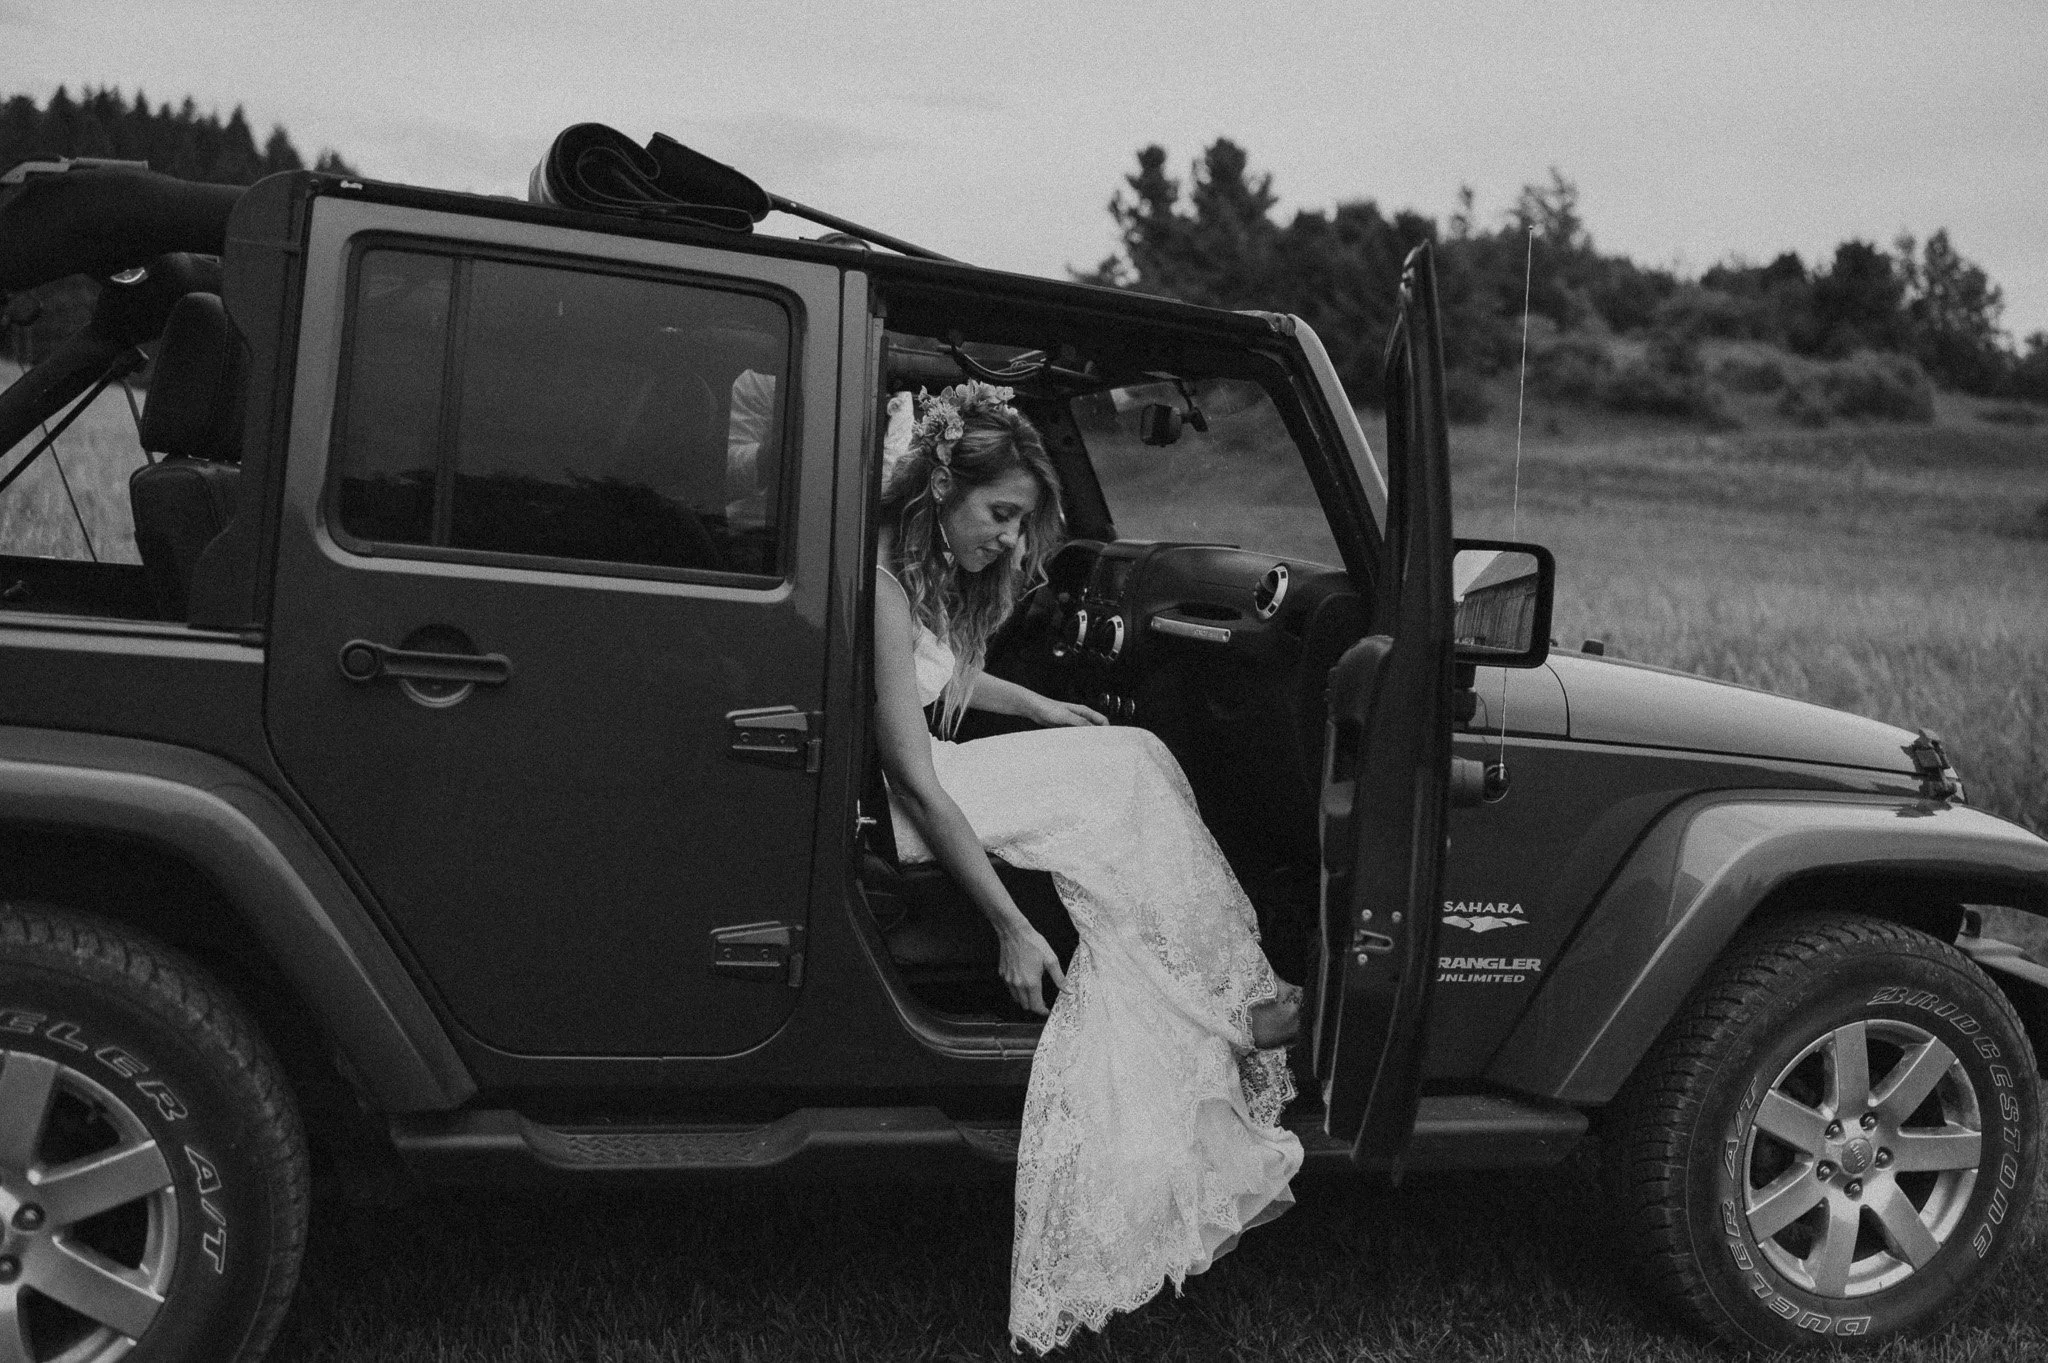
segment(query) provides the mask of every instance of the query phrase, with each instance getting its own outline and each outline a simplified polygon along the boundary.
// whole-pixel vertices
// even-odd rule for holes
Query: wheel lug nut
[[[1863,1186],[1860,1180],[1852,1180],[1847,1186],[1845,1190],[1848,1196],[1853,1199],[1860,1197]]]
[[[20,1261],[15,1255],[0,1256],[0,1283],[9,1283],[14,1281],[19,1277],[21,1269]]]
[[[28,1203],[19,1208],[13,1218],[13,1225],[19,1229],[32,1231],[41,1228],[44,1223],[45,1213],[38,1204]]]
[[[1816,1165],[1815,1172],[1816,1176],[1823,1180],[1831,1179],[1835,1172],[1835,1166],[1827,1161],[1821,1161]]]
[[[1874,1162],[1879,1168],[1888,1167],[1892,1162],[1894,1154],[1887,1148],[1881,1148],[1875,1153]]]
[[[1837,1139],[1842,1133],[1842,1127],[1839,1121],[1831,1122],[1826,1129],[1826,1136],[1830,1139]]]
[[[1874,1128],[1877,1123],[1877,1119],[1873,1113],[1865,1113],[1860,1120],[1861,1127],[1866,1131]]]

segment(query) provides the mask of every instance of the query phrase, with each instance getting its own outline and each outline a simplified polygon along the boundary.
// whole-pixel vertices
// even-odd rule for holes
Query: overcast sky
[[[2004,287],[2010,332],[2048,331],[2048,5],[2039,0],[1774,4],[1711,0],[1454,3],[1297,0],[1293,3],[804,3],[800,0],[499,0],[0,0],[0,66],[8,92],[105,85],[226,111],[240,102],[261,136],[281,122],[305,154],[332,146],[372,176],[442,187],[517,193],[554,132],[575,121],[605,121],[641,139],[659,129],[741,168],[770,189],[977,262],[1046,275],[1096,263],[1115,243],[1105,204],[1145,143],[1165,145],[1176,175],[1216,136],[1238,140],[1281,195],[1283,214],[1363,197],[1444,217],[1466,183],[1489,221],[1553,165],[1579,185],[1584,216],[1601,248],[1692,273],[1733,254],[1760,261],[1789,248],[1813,261],[1850,235],[1878,241],[1947,227],[1957,247]]]

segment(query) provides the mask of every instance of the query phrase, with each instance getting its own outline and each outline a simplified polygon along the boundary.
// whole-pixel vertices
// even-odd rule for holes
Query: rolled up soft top
[[[771,210],[770,196],[744,174],[657,132],[643,148],[612,127],[596,123],[579,123],[559,134],[529,178],[529,201],[583,210],[693,223],[733,231],[747,231]]]

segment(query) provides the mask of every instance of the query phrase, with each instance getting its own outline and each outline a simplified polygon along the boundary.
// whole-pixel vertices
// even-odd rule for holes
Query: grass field
[[[1001,1183],[984,1187],[766,1187],[629,1197],[437,1196],[392,1215],[322,1207],[306,1278],[279,1357],[309,1363],[430,1360],[434,1363],[653,1363],[670,1360],[1007,1360],[1005,1340],[1010,1197]],[[1059,1355],[1079,1360],[1229,1360],[1301,1363],[1486,1360],[1490,1363],[1703,1362],[1734,1356],[1677,1332],[1630,1293],[1585,1165],[1538,1173],[1415,1177],[1398,1189],[1351,1180],[1300,1180],[1297,1208],[1251,1235],[1211,1271]],[[1973,1306],[1966,1321],[1934,1339],[1888,1348],[1880,1358],[1932,1362],[2040,1359],[2048,1345],[2048,1211],[2037,1205],[2014,1263]]]
[[[1493,424],[1455,434],[1459,530],[1546,542],[1560,558],[1559,639],[1602,638],[1614,654],[1732,679],[1944,734],[1977,803],[2045,832],[2048,825],[2048,429],[1986,424],[1969,402],[1946,398],[1935,426],[1699,433],[1564,412],[1532,413],[1514,518],[1512,395]],[[435,1194],[393,1212],[320,1204],[307,1275],[278,1356],[321,1363],[612,1363],[676,1359],[998,1359],[1003,1348],[1010,1199],[1002,1181],[981,1187],[740,1187],[640,1195]],[[1298,1207],[1190,1285],[1070,1350],[1074,1359],[1479,1360],[1701,1360],[1728,1356],[1675,1331],[1628,1293],[1585,1162],[1542,1173],[1416,1177],[1403,1186],[1304,1180]],[[2036,1199],[2012,1264],[1949,1332],[1882,1351],[1895,1360],[2014,1360],[2048,1358],[2048,1204]],[[65,462],[103,557],[121,551],[133,431],[118,395],[80,425],[95,448],[67,439]],[[0,498],[0,541],[77,554],[81,543],[57,481],[44,469],[29,513]]]
[[[1748,684],[1942,735],[1976,803],[2043,833],[2048,830],[2048,428],[2019,429],[1980,422],[1969,400],[1949,399],[1936,426],[1699,434],[1575,420],[1572,430],[1524,440],[1519,537],[1549,544],[1560,561],[1556,638],[1568,645],[1598,637],[1612,654]],[[1507,534],[1511,528],[1513,431],[1509,424],[1464,433],[1455,468],[1460,534]]]
[[[121,387],[107,389],[59,438],[53,453],[47,451],[0,498],[0,552],[79,558],[97,557],[110,562],[139,562],[129,510],[127,478],[143,461],[133,417]],[[6,455],[4,473],[43,436],[40,429],[30,439]],[[12,382],[20,370],[12,363],[0,362],[0,388]]]

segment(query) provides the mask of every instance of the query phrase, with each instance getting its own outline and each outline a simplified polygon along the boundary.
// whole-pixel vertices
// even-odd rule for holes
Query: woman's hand
[[[1019,915],[1014,923],[998,929],[1000,951],[999,973],[1020,1007],[1041,1017],[1050,1011],[1044,1001],[1043,980],[1049,973],[1056,987],[1065,989],[1066,979],[1057,957],[1042,935]]]
[[[1087,706],[1040,696],[1031,718],[1044,727],[1074,727],[1109,724],[1108,718]]]

